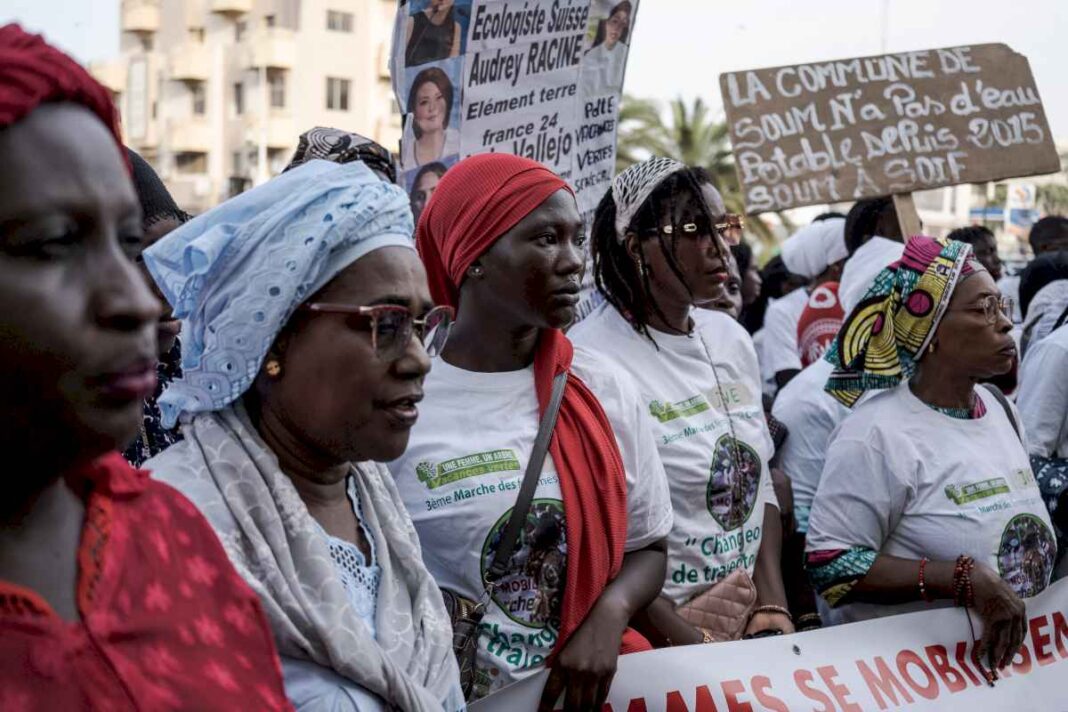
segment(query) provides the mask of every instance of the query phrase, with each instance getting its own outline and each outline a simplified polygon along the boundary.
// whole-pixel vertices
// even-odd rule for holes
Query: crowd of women
[[[548,667],[541,709],[600,710],[621,653],[776,635],[933,606],[961,605],[981,619],[983,660],[991,685],[1024,639],[1026,602],[1053,580],[1068,506],[1068,407],[1063,375],[1068,367],[1068,220],[1036,226],[1038,259],[1020,277],[1023,361],[987,234],[903,240],[890,200],[861,201],[845,216],[825,215],[793,236],[762,274],[707,172],[655,156],[620,173],[598,206],[589,243],[569,184],[537,162],[503,154],[474,155],[443,172],[421,202],[417,227],[387,150],[357,135],[321,128],[308,131],[285,173],[193,219],[179,209],[147,162],[123,147],[109,94],[64,54],[11,25],[0,29],[0,401],[11,460],[0,523],[0,709],[145,709],[456,710]],[[574,325],[587,253],[603,305]]]

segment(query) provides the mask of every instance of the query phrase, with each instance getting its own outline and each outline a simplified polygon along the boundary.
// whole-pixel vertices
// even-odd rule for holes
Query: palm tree
[[[668,121],[664,121],[664,111],[656,100],[625,96],[621,107],[618,135],[616,172],[651,155],[670,157],[692,166],[702,166],[708,171],[728,210],[737,213],[745,213],[744,201],[734,166],[726,120],[716,121],[705,102],[698,96],[690,107],[680,98],[671,101],[667,110]],[[771,226],[757,215],[748,218],[748,231],[767,247],[773,245],[778,241]],[[791,223],[781,214],[777,214],[785,227],[792,228]]]

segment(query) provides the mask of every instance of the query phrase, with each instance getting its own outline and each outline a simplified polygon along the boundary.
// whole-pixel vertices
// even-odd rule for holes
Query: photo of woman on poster
[[[457,57],[461,51],[462,28],[455,16],[454,0],[429,0],[424,9],[418,9],[413,2],[413,13],[408,19],[406,27],[406,40],[405,65],[410,67],[436,61]]]
[[[418,223],[422,211],[430,199],[441,178],[447,170],[447,166],[440,162],[432,162],[421,167],[416,173],[410,185],[409,195],[411,208],[415,222]]]
[[[630,0],[624,0],[613,6],[606,18],[599,21],[591,49],[587,51],[582,61],[582,86],[587,95],[592,95],[619,92],[622,87],[628,49],[627,43],[629,36],[633,6]]]
[[[407,105],[408,118],[404,131],[401,160],[402,170],[409,170],[457,153],[459,149],[459,131],[449,127],[453,112],[456,95],[453,82],[442,68],[430,67],[419,72],[411,84]]]

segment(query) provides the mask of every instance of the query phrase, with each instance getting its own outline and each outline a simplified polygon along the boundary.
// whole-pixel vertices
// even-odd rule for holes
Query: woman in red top
[[[155,328],[160,309],[133,264],[141,242],[141,218],[119,137],[116,115],[107,92],[67,56],[13,25],[0,28],[0,335],[0,443],[10,465],[0,498],[0,710],[179,710],[288,709],[274,646],[256,598],[231,567],[209,525],[182,495],[128,466],[116,451],[134,439],[144,399],[155,387]]]

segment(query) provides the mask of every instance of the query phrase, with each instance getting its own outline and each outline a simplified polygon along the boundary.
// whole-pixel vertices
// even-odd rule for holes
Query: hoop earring
[[[265,372],[270,377],[276,379],[282,374],[282,368],[280,363],[277,359],[271,358],[265,363]]]

